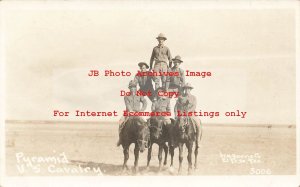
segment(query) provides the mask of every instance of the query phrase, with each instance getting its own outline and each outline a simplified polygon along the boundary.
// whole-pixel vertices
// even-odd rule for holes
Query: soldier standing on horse
[[[184,91],[183,95],[179,97],[174,108],[175,116],[179,110],[181,113],[186,112],[186,113],[190,112],[194,112],[196,108],[197,102],[197,100],[195,96],[190,93],[193,88],[191,85],[191,84],[188,83],[183,86],[183,91]],[[190,119],[193,125],[194,129],[196,133],[196,145],[198,148],[198,142],[200,135],[200,123],[201,125],[200,119],[195,116],[189,116],[185,119],[189,120]]]
[[[153,102],[155,92],[154,91],[152,83],[152,79],[151,77],[146,75],[142,75],[142,73],[148,73],[147,69],[149,68],[148,64],[144,62],[137,63],[140,68],[140,75],[137,74],[134,78],[134,80],[139,86],[139,90],[144,92],[149,93],[150,91],[151,95],[147,94],[147,97]]]
[[[173,59],[172,60],[174,64],[174,65],[169,71],[174,73],[178,73],[178,76],[168,76],[167,81],[167,87],[168,91],[175,91],[180,93],[181,96],[182,94],[182,88],[185,84],[185,79],[184,70],[183,70],[179,67],[181,63],[183,63],[180,56],[178,55]]]
[[[153,66],[153,62],[155,61],[154,68],[154,72],[168,72],[168,68],[172,66],[172,59],[170,51],[168,47],[164,45],[164,41],[167,40],[166,36],[162,33],[160,33],[156,39],[158,40],[158,46],[155,46],[153,49],[152,54],[150,60],[150,70],[151,70]],[[163,76],[165,75],[161,76],[155,76],[154,75],[153,80],[155,83],[155,89],[158,89],[160,86],[160,78],[162,82],[162,87],[166,89],[166,80],[167,76]]]
[[[126,111],[131,112],[138,112],[143,111],[145,110],[147,106],[147,102],[145,98],[142,96],[140,96],[136,95],[137,88],[135,87],[137,86],[135,81],[131,80],[128,87],[130,90],[130,96],[124,96],[124,100],[126,107]],[[119,140],[117,144],[117,146],[121,145],[122,144],[120,136],[122,132],[122,130],[129,118],[128,116],[124,117],[123,115],[119,122]],[[135,117],[140,120],[143,122],[143,119],[140,117]],[[141,108],[141,104],[142,102],[142,106]]]

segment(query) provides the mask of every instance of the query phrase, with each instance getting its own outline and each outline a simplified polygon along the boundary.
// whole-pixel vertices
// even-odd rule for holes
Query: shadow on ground
[[[139,172],[137,173],[134,172],[134,170],[133,166],[129,166],[129,170],[127,170],[123,172],[122,169],[122,165],[120,165],[101,163],[92,162],[86,161],[88,162],[77,160],[70,160],[71,163],[69,164],[74,165],[79,165],[83,168],[84,168],[88,167],[92,169],[101,167],[100,168],[103,174],[104,175],[117,176],[121,175],[125,176],[130,175],[174,175],[174,172],[167,167],[163,167],[161,171],[159,173],[158,168],[159,167],[151,166],[147,170],[146,166],[143,166],[139,167]]]

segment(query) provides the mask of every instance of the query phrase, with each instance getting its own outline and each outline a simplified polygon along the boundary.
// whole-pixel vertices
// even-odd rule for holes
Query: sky
[[[120,95],[120,90],[127,90],[128,83],[138,69],[137,62],[144,61],[149,63],[150,57],[153,47],[157,45],[156,36],[162,32],[167,36],[166,44],[170,49],[172,56],[180,55],[183,61],[181,68],[185,70],[205,72],[211,72],[213,76],[204,78],[196,77],[189,77],[185,78],[194,86],[192,93],[198,98],[197,111],[221,112],[219,117],[202,117],[202,122],[209,124],[296,124],[296,104],[295,13],[294,9],[220,8],[200,8],[189,6],[170,6],[166,3],[160,6],[140,7],[98,6],[91,8],[59,8],[50,6],[39,8],[16,8],[5,10],[3,27],[4,37],[5,72],[6,120],[39,120],[118,121],[125,107],[123,99]],[[75,110],[106,111],[118,110],[119,116],[115,117],[77,117],[73,115]],[[128,71],[132,73],[132,77],[106,77],[102,74],[98,77],[90,77],[86,75],[93,69],[98,69],[101,74],[104,70],[123,71]],[[237,112],[237,110],[247,112],[245,118],[224,116],[225,112]],[[68,111],[73,114],[68,117],[53,117],[53,110]],[[148,100],[147,110],[150,111],[151,102]],[[175,105],[175,98],[170,103]]]

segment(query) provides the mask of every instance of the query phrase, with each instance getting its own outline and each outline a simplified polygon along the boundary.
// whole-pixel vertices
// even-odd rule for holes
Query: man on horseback
[[[130,90],[130,96],[124,96],[124,101],[126,106],[126,110],[130,112],[140,112],[145,110],[147,106],[147,102],[145,98],[142,96],[140,96],[136,95],[137,88],[135,87],[137,86],[135,81],[131,80],[128,87]],[[119,122],[119,140],[117,144],[117,146],[120,146],[122,144],[121,137],[122,130],[126,123],[130,117],[125,117],[123,115]],[[135,117],[138,119],[143,123],[143,119],[140,117]],[[141,108],[141,104],[142,102],[142,106]]]
[[[165,96],[158,96],[158,94],[156,94],[156,98],[155,96],[153,103],[152,104],[151,110],[154,112],[169,112],[171,111],[170,104],[170,99]],[[154,116],[158,119],[161,119],[165,121],[165,124],[169,124],[171,122],[169,118],[166,116]],[[157,93],[160,89],[159,89],[155,92]]]
[[[195,96],[190,93],[193,88],[191,85],[191,84],[188,83],[183,86],[183,95],[179,97],[174,108],[175,116],[179,110],[182,113],[186,112],[186,113],[190,112],[194,112],[196,108],[197,102],[197,100]],[[186,117],[186,120],[191,120],[192,124],[193,124],[194,130],[196,133],[196,145],[198,148],[198,142],[200,134],[200,123],[201,125],[200,119],[195,116],[190,116]],[[177,118],[180,116],[176,116]]]
[[[154,100],[152,104],[151,110],[154,112],[171,112],[170,103],[170,98],[169,98],[165,96],[158,96],[158,94],[157,93],[162,90],[159,87],[156,92],[156,98],[154,98]],[[166,128],[168,132],[167,131],[169,138],[170,136],[170,141],[169,143],[172,147],[174,144],[174,139],[172,135],[172,128],[170,128],[170,125],[172,125],[172,123],[169,116],[156,116],[154,117],[158,120],[163,120],[163,123]]]

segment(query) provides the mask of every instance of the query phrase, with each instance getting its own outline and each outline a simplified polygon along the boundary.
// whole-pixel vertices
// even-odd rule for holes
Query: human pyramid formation
[[[167,40],[166,36],[161,32],[156,38],[158,41],[158,45],[154,47],[152,53],[150,61],[150,66],[144,62],[137,63],[141,71],[129,83],[130,95],[124,97],[127,112],[138,112],[145,111],[147,104],[146,99],[141,95],[137,95],[137,83],[139,86],[139,91],[145,92],[152,103],[151,112],[171,112],[170,101],[173,96],[168,97],[164,94],[159,94],[165,92],[174,93],[178,93],[178,98],[174,107],[175,118],[179,118],[178,113],[186,113],[195,111],[197,103],[196,97],[190,93],[193,88],[191,84],[185,82],[184,70],[179,67],[181,63],[184,63],[179,55],[172,59],[170,51],[168,47],[164,45],[165,40]],[[198,144],[200,120],[195,116],[189,116],[196,132],[196,146]],[[129,117],[122,116],[119,123],[119,136]],[[165,125],[172,125],[170,118],[167,116],[152,116],[152,117],[163,120]],[[122,144],[120,137],[117,146]],[[153,87],[152,80],[155,84],[155,91]],[[153,61],[154,62],[154,68],[153,69]],[[160,81],[162,84],[160,87]],[[172,63],[174,64],[172,68]]]

